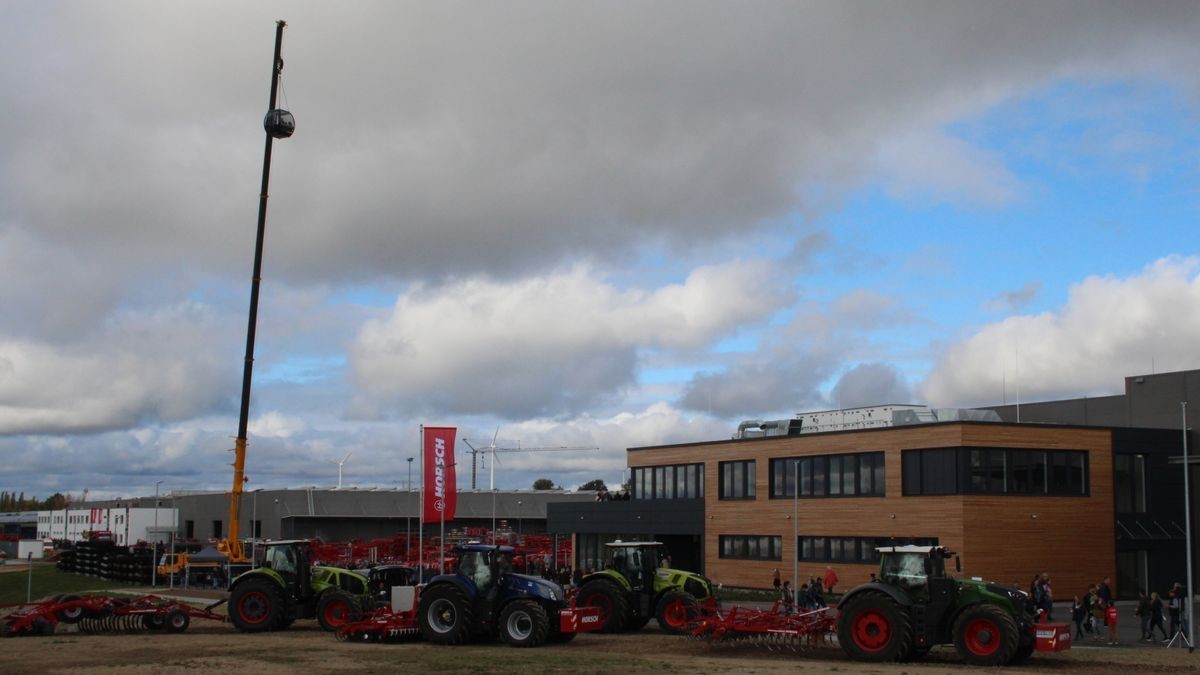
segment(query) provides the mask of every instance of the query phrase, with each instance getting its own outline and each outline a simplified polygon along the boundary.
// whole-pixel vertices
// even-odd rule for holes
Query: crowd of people
[[[1073,597],[1072,614],[1076,639],[1106,642],[1111,645],[1118,645],[1117,630],[1119,612],[1111,588],[1110,578],[1106,577],[1098,583],[1089,585],[1085,595]],[[1138,603],[1134,613],[1140,624],[1140,640],[1148,642],[1156,640],[1160,634],[1162,643],[1169,643],[1172,637],[1181,630],[1187,632],[1182,612],[1186,593],[1182,584],[1176,582],[1163,598],[1156,590],[1148,594],[1143,590],[1138,590]],[[1035,578],[1030,590],[1035,603],[1045,614],[1047,621],[1052,620],[1051,607],[1052,597],[1048,575],[1044,573]]]
[[[627,490],[623,489],[614,492],[610,492],[606,487],[596,492],[595,501],[628,501],[631,499],[631,495]]]
[[[781,574],[777,567],[773,572],[772,584],[780,599],[784,604],[785,611],[809,611],[819,609],[827,606],[825,595],[833,592],[839,580],[836,572],[831,567],[827,567],[824,576],[810,575],[807,583],[801,583],[799,590],[793,588],[790,580],[781,582]]]

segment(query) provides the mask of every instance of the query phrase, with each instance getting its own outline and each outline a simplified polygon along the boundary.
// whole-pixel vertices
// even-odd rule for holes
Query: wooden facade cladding
[[[793,499],[770,499],[770,459],[882,451],[885,456],[886,496],[800,498],[796,531],[802,536],[869,537],[933,537],[962,556],[963,574],[1027,588],[1034,573],[1049,572],[1057,599],[1067,599],[1106,576],[1115,576],[1115,540],[1112,489],[1112,438],[1108,429],[986,423],[946,423],[942,424],[633,449],[627,452],[629,468],[704,462],[704,573],[716,582],[732,586],[769,587],[775,567],[790,580],[798,546],[793,536]],[[1063,449],[1088,452],[1088,496],[982,495],[902,496],[901,452],[908,448],[969,447]],[[783,544],[781,560],[720,559],[720,535],[782,536]],[[720,500],[719,463],[726,461],[755,459],[755,499]],[[831,563],[839,575],[842,589],[867,580],[875,565]],[[825,563],[799,562],[800,583],[824,574]]]

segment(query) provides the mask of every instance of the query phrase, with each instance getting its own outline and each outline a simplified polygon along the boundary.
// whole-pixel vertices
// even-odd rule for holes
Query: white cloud
[[[353,378],[362,391],[357,406],[404,410],[419,406],[450,413],[490,413],[518,417],[566,414],[607,398],[633,383],[639,350],[701,348],[743,325],[766,321],[788,297],[774,264],[762,261],[742,261],[694,270],[684,282],[651,289],[617,289],[581,265],[566,272],[509,283],[471,279],[432,289],[419,289],[399,298],[390,316],[364,324],[350,352]]]
[[[222,366],[221,353],[228,344],[216,319],[203,307],[185,304],[148,313],[124,312],[111,317],[103,332],[66,346],[54,347],[23,340],[0,339],[0,433],[39,433],[74,432],[122,428],[150,419],[179,420],[206,412],[222,404],[234,389],[233,369]]]
[[[1019,382],[1022,400],[1041,400],[1078,395],[1113,393],[1112,388],[1129,374],[1150,371],[1151,360],[1160,371],[1200,368],[1195,345],[1200,344],[1200,257],[1159,259],[1138,274],[1127,277],[1091,276],[1072,287],[1066,304],[1058,310],[1031,316],[1018,316],[984,326],[969,337],[944,349],[921,388],[930,404],[961,406],[1000,403],[1004,390],[1015,392]]]
[[[882,143],[877,156],[878,170],[885,187],[891,194],[906,199],[972,205],[1001,206],[1019,197],[1023,189],[1019,180],[1005,165],[1001,155],[976,148],[963,141],[929,129],[918,129],[905,134],[894,136]]]

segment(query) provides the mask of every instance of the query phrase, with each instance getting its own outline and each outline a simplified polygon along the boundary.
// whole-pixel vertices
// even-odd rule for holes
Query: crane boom
[[[234,447],[235,456],[229,515],[228,536],[217,546],[229,559],[231,563],[248,562],[240,537],[240,507],[245,481],[245,465],[254,352],[263,251],[272,147],[272,142],[278,132],[272,129],[269,122],[277,111],[276,107],[279,79],[283,65],[281,54],[282,36],[286,21],[277,21],[267,122],[265,121],[266,135],[252,279],[238,431]]]

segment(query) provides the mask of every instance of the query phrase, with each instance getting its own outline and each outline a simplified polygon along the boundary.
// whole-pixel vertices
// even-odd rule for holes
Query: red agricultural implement
[[[690,632],[693,637],[711,643],[723,643],[737,641],[747,642],[772,648],[786,648],[795,651],[812,645],[825,643],[837,631],[838,611],[832,608],[824,608],[811,611],[795,612],[790,604],[778,601],[768,610],[757,609],[735,606],[727,610],[717,610],[703,615],[692,625]]]
[[[186,630],[192,618],[201,618],[225,622],[226,616],[212,612],[224,599],[201,610],[182,603],[152,595],[148,595],[132,599],[116,598],[100,595],[60,595],[34,602],[0,606],[10,612],[0,617],[0,630],[5,636],[48,635],[53,633],[59,623],[78,624],[80,632],[92,634],[121,632],[126,633],[160,630],[177,633]]]

